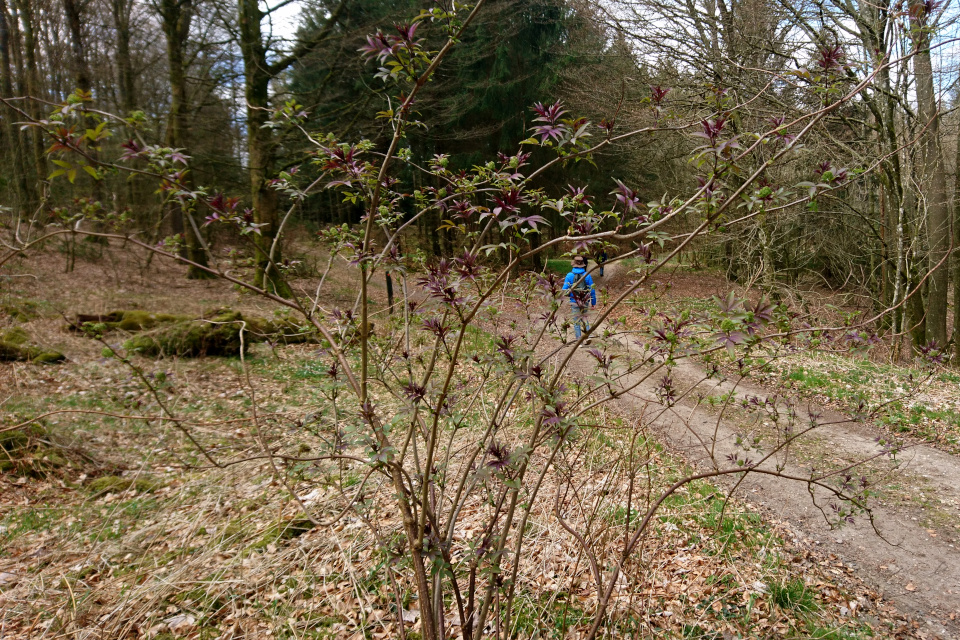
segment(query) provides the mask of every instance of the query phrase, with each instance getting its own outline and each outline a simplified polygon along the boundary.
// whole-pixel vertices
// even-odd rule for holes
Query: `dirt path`
[[[960,614],[960,554],[957,549],[955,531],[929,528],[933,509],[907,503],[891,504],[882,496],[872,504],[879,536],[866,518],[858,518],[854,524],[832,531],[821,512],[813,505],[804,485],[768,476],[753,475],[740,487],[739,492],[778,518],[792,524],[799,539],[810,539],[855,567],[865,580],[940,637],[949,638],[960,637],[960,621],[950,619]],[[931,447],[918,445],[900,455],[901,465],[896,472],[915,491],[923,491],[929,504],[934,496],[947,505],[956,505],[960,492],[960,460]],[[868,425],[847,421],[847,417],[816,407],[810,408],[822,414],[820,420],[826,425],[817,430],[817,453],[846,463],[861,459],[878,452],[876,438],[881,434]],[[718,425],[718,416],[684,402],[689,417],[679,420],[676,413],[663,415],[658,425],[673,447],[686,453],[688,459],[704,461],[705,453],[693,434],[709,439]],[[736,427],[727,420],[720,420],[718,432],[718,459],[735,450]],[[687,361],[674,370],[674,375],[691,385],[702,376],[695,363]],[[742,384],[738,385],[739,393],[767,397],[765,390]],[[800,476],[809,473],[809,465],[792,463],[785,470]],[[734,385],[724,382],[714,393],[730,391]],[[630,401],[644,403],[645,399],[635,397]]]
[[[840,529],[831,529],[821,511],[814,505],[804,483],[757,474],[750,476],[737,490],[736,494],[766,511],[772,517],[790,524],[799,543],[817,546],[819,550],[833,553],[853,568],[884,597],[920,624],[918,635],[934,638],[960,638],[960,543],[955,526],[960,520],[960,459],[928,446],[916,445],[899,455],[900,467],[886,463],[896,495],[884,490],[872,503],[878,535],[864,516]],[[653,418],[651,423],[667,446],[683,454],[692,465],[711,466],[709,446],[714,443],[713,459],[728,467],[725,456],[738,450],[735,444],[739,425],[736,414],[720,417],[719,411],[696,401],[697,394],[716,395],[734,390],[733,382],[700,382],[705,376],[698,364],[686,359],[670,372],[678,388],[699,387],[666,412],[654,392],[662,374],[657,374],[617,401],[624,407]],[[784,472],[801,477],[809,475],[811,464],[849,463],[878,453],[880,431],[829,409],[805,404],[797,410],[805,417],[808,410],[821,414],[814,441],[799,450],[807,454],[787,462]],[[740,382],[736,386],[737,395],[769,396],[769,391]],[[573,366],[584,372],[593,370],[593,359],[582,353],[574,355]],[[773,468],[773,460],[763,468]]]

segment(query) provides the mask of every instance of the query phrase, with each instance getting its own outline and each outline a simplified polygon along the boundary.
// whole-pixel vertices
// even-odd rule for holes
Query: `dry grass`
[[[101,357],[102,345],[62,330],[62,314],[129,308],[194,313],[218,305],[267,316],[271,309],[218,283],[185,281],[180,269],[156,263],[141,274],[139,260],[117,250],[116,255],[61,275],[56,253],[17,264],[15,286],[4,293],[4,301],[38,300],[43,315],[23,325],[40,341],[69,355],[64,367],[0,364],[0,414],[9,425],[51,409],[95,412],[58,414],[43,421],[58,446],[81,448],[93,459],[75,461],[42,479],[0,478],[0,635],[4,638],[107,638],[183,636],[193,638],[381,638],[416,637],[419,625],[415,593],[393,544],[400,530],[399,514],[389,506],[390,489],[375,474],[364,484],[364,468],[321,463],[285,466],[281,483],[262,458],[219,469],[208,466],[170,421],[159,420],[158,400],[119,362]],[[617,586],[609,637],[809,637],[820,632],[855,638],[872,626],[880,633],[910,632],[892,610],[833,558],[825,557],[777,523],[765,522],[746,503],[729,504],[726,521],[718,518],[722,496],[708,484],[696,484],[669,501]],[[551,473],[533,510],[524,538],[515,622],[517,636],[580,638],[598,601],[590,564],[553,513],[558,502],[569,521],[590,532],[602,567],[615,556],[623,537],[626,503],[621,474],[606,455],[628,443],[639,416],[601,414],[595,419],[606,428],[582,436],[567,462],[568,477]],[[219,460],[239,460],[261,454],[261,438],[284,451],[308,452],[322,448],[325,435],[292,426],[322,403],[310,373],[316,361],[310,346],[261,347],[250,355],[252,390],[235,360],[138,360],[166,404]],[[646,500],[682,472],[684,464],[644,437]],[[454,559],[468,558],[489,508],[479,496],[465,508],[454,535]],[[91,477],[107,474],[150,479],[161,488],[94,495],[88,488]],[[799,580],[815,611],[781,605],[773,593]],[[309,507],[314,519],[336,521],[331,526],[309,527],[288,487]],[[352,291],[335,273],[332,290],[349,306]],[[336,519],[360,488],[364,498],[341,519]],[[459,620],[448,602],[447,623],[455,633]],[[262,420],[250,421],[253,390]],[[505,434],[509,446],[519,444],[521,433]],[[454,454],[450,466],[465,464]],[[300,280],[308,291],[316,281]]]
[[[284,537],[282,526],[299,518],[298,508],[271,478],[266,464],[247,463],[230,469],[188,473],[149,468],[167,486],[152,494],[122,493],[84,499],[83,490],[64,489],[57,480],[17,487],[4,526],[16,528],[0,570],[18,575],[17,583],[2,592],[7,637],[62,637],[111,638],[157,634],[181,621],[183,634],[192,637],[397,637],[397,610],[404,614],[409,631],[417,631],[417,608],[413,588],[401,571],[394,572],[402,598],[400,605],[381,569],[393,559],[384,543],[400,532],[399,518],[388,509],[353,512],[332,527],[311,529],[296,537]],[[769,595],[771,587],[803,577],[818,607],[816,626],[850,626],[841,608],[887,617],[879,597],[860,585],[843,565],[778,539],[785,530],[765,524],[744,505],[732,505],[725,525],[714,520],[720,498],[708,485],[697,485],[668,506],[618,586],[611,616],[626,638],[628,630],[642,637],[690,628],[755,635],[801,633],[807,623],[794,611],[777,608]],[[549,507],[561,485],[553,478],[526,532],[519,605],[527,634],[565,608],[571,627],[566,637],[579,637],[596,605],[596,591],[589,569],[572,538],[559,527]],[[624,496],[609,493],[610,470],[599,459],[577,472],[582,504],[617,504]],[[295,486],[316,518],[327,519],[340,511],[346,501],[339,492],[315,480]],[[469,505],[455,535],[454,558],[465,558],[482,525],[484,504]],[[601,510],[601,553],[615,554],[623,527],[615,510]],[[381,485],[366,485],[369,504],[387,503],[389,490]],[[665,471],[675,471],[677,462],[659,453],[653,462]],[[26,522],[41,513],[44,521],[25,531]],[[451,609],[448,624],[458,622]]]

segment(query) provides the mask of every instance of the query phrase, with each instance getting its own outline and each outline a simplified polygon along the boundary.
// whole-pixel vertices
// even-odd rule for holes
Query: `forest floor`
[[[415,638],[417,610],[405,601],[398,612],[385,585],[372,582],[367,573],[378,552],[361,534],[363,519],[354,516],[329,529],[314,529],[298,521],[298,508],[259,460],[220,469],[208,468],[173,424],[145,423],[136,416],[155,415],[162,399],[203,442],[226,459],[257,455],[260,429],[280,438],[292,438],[289,426],[324,400],[315,389],[323,374],[314,347],[255,345],[245,363],[229,358],[137,360],[162,396],[155,397],[118,361],[104,356],[105,345],[64,329],[69,317],[127,309],[194,314],[222,306],[269,318],[273,308],[220,282],[185,280],[181,269],[108,249],[100,259],[79,261],[75,272],[64,274],[62,256],[52,251],[14,265],[0,282],[1,328],[22,327],[34,342],[67,354],[63,365],[0,363],[0,431],[54,410],[19,454],[31,458],[0,474],[0,638],[246,638],[397,637],[397,615]],[[711,486],[698,486],[689,500],[669,506],[662,536],[675,542],[650,553],[651,577],[637,594],[641,636],[689,638],[780,637],[852,638],[869,637],[960,638],[960,561],[954,545],[960,544],[960,466],[954,456],[960,432],[956,371],[940,370],[931,373],[845,356],[794,356],[783,357],[731,389],[731,383],[700,384],[702,363],[684,361],[673,374],[699,387],[699,401],[685,400],[653,419],[668,467],[704,464],[697,435],[717,433],[722,454],[739,433],[760,427],[735,411],[720,413],[708,398],[730,394],[782,394],[823,416],[824,432],[792,462],[798,471],[813,463],[832,464],[877,450],[876,438],[893,434],[910,442],[897,467],[881,460],[869,471],[877,480],[876,526],[882,538],[864,521],[831,531],[802,484],[752,480],[743,484],[725,522],[717,522]],[[657,305],[698,306],[731,289],[719,276],[678,271],[658,277],[665,294],[653,296]],[[871,423],[852,422],[847,415],[859,394],[890,394],[889,411]],[[643,385],[610,409],[626,416],[647,416],[658,399]],[[293,483],[303,502],[321,511],[334,506],[321,483],[304,478]],[[350,305],[357,294],[349,281],[333,274],[327,301]],[[556,545],[558,528],[542,517],[536,554],[544,555]],[[551,594],[561,569],[550,569],[530,585],[533,593]],[[629,275],[612,271],[599,283],[609,296],[627,284]],[[531,600],[529,622],[532,630],[556,599]],[[590,596],[585,587],[570,600],[586,615]],[[255,400],[265,423],[253,430],[248,415]],[[896,395],[920,381],[923,387],[898,405]],[[558,636],[576,638],[580,628],[575,621]],[[312,294],[317,280],[300,279],[297,286]],[[385,295],[378,283],[371,296],[382,305]],[[243,364],[250,365],[252,384],[246,382]],[[627,322],[643,323],[638,311]]]
[[[763,431],[762,425],[746,412],[727,407],[721,416],[709,401],[713,398],[772,398],[782,407],[788,402],[802,414],[820,416],[815,439],[803,440],[785,469],[802,479],[813,468],[841,467],[877,453],[880,440],[900,439],[906,446],[896,459],[878,459],[856,473],[866,473],[873,481],[874,498],[872,521],[864,517],[839,529],[831,528],[824,513],[814,504],[804,484],[766,475],[751,475],[737,490],[770,517],[786,525],[792,536],[836,556],[937,637],[960,638],[960,460],[956,456],[960,439],[960,377],[956,369],[921,370],[856,356],[807,353],[772,357],[752,374],[731,380],[704,382],[704,365],[694,360],[680,360],[672,373],[682,387],[697,390],[656,420],[662,439],[691,462],[735,453],[737,439]],[[721,299],[733,288],[724,278],[701,273],[676,271],[665,278],[669,292],[655,297],[659,305],[679,309],[700,306],[714,296]],[[657,402],[652,380],[624,399],[628,402]],[[818,300],[826,312],[838,312],[836,295],[822,292],[809,298],[808,305]],[[868,420],[855,418],[856,405],[863,397],[879,408]],[[607,278],[611,294],[626,286],[629,275],[614,269]],[[703,442],[715,443],[715,451],[704,451]]]

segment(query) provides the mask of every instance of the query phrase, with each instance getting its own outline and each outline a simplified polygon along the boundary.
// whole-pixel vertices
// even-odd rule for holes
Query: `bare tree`
[[[346,4],[346,0],[340,3],[328,17],[325,25],[307,40],[299,42],[290,52],[271,60],[271,36],[263,32],[263,23],[273,10],[262,10],[258,0],[238,0],[238,38],[244,64],[248,158],[254,220],[260,227],[255,239],[256,247],[256,284],[269,289],[281,286],[280,293],[288,294],[276,276],[275,264],[280,261],[279,247],[276,241],[281,225],[278,194],[270,183],[275,177],[277,154],[274,132],[268,125],[271,115],[270,83],[279,75],[325,40],[332,31]]]
[[[8,152],[8,161],[13,169],[18,194],[16,206],[19,212],[29,214],[31,209],[36,207],[36,181],[31,179],[26,158],[25,140],[15,123],[17,119],[16,114],[11,108],[5,107],[3,117],[5,127],[2,133],[4,145]],[[6,0],[0,1],[0,95],[11,100],[15,95],[13,79],[12,42],[9,15]]]
[[[189,127],[187,115],[190,107],[187,98],[187,63],[185,57],[185,50],[189,41],[194,10],[193,0],[159,0],[155,7],[160,18],[166,40],[170,95],[167,131],[167,143],[171,148],[182,149],[189,154]],[[208,263],[199,228],[192,214],[193,203],[189,200],[170,202],[174,233],[182,235],[185,241],[185,255],[198,267],[190,266],[187,278],[200,279],[208,277],[208,273],[203,269]],[[193,185],[193,175],[187,171],[180,179],[187,186]]]
[[[937,96],[934,87],[934,76],[930,48],[933,32],[936,27],[936,16],[932,15],[929,3],[916,2],[910,4],[910,20],[915,51],[913,61],[915,73],[919,123],[922,128],[921,164],[924,187],[923,195],[926,212],[927,252],[927,267],[930,273],[926,313],[926,338],[942,346],[947,343],[947,306],[950,270],[949,266],[951,238],[950,229],[949,201],[946,184],[946,170],[940,139],[940,113]]]

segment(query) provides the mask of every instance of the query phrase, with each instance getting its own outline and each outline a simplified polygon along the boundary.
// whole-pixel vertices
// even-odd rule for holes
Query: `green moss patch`
[[[125,478],[118,476],[104,476],[95,479],[89,482],[86,487],[95,497],[109,493],[119,493],[133,489],[140,493],[147,493],[155,491],[163,486],[161,482],[148,477],[130,478]]]
[[[29,340],[29,334],[23,329],[19,327],[14,327],[6,331],[0,336],[0,340],[9,344],[19,346],[25,345]]]
[[[179,321],[155,330],[143,333],[128,340],[123,345],[125,349],[147,356],[168,356],[191,357],[214,356],[237,356],[252,343],[270,341],[274,342],[295,343],[315,340],[314,334],[287,320],[271,320],[255,317],[246,318],[240,312],[229,310],[219,310],[218,315],[185,321]]]
[[[18,361],[45,364],[59,363],[66,357],[61,353],[35,346],[31,346],[29,334],[21,328],[17,327],[8,330],[0,335],[0,361]]]
[[[0,305],[0,312],[15,320],[22,322],[27,322],[40,316],[39,304],[28,300],[24,301],[11,302]]]
[[[68,462],[58,449],[49,442],[47,431],[36,425],[29,425],[23,428],[0,433],[0,473],[9,473],[13,475],[32,477],[42,477],[54,470],[66,466]]]
[[[77,319],[72,328],[78,330],[90,325],[95,325],[102,330],[120,330],[135,332],[152,329],[162,326],[193,320],[192,316],[161,313],[156,313],[140,310],[118,310],[103,314],[78,314]]]
[[[261,549],[265,548],[270,544],[276,544],[296,538],[308,532],[317,526],[308,518],[304,517],[299,517],[288,520],[284,520],[273,525],[267,529],[261,539],[252,545],[254,549]]]
[[[147,356],[171,356],[190,357],[213,356],[231,356],[240,355],[241,349],[247,347],[246,340],[242,340],[240,335],[244,320],[239,312],[226,312],[208,320],[194,320],[176,323],[158,330],[144,333],[128,340],[123,345],[125,349]]]

